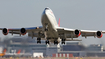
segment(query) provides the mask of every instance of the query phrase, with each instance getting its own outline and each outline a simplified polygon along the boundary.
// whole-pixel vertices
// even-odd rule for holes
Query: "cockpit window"
[[[45,10],[49,10],[49,8],[45,8]]]

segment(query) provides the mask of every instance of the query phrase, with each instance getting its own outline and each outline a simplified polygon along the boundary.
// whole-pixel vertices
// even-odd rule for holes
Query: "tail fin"
[[[4,54],[6,51],[6,49],[4,49],[3,52]]]
[[[60,26],[60,19],[59,17],[58,26]]]
[[[17,54],[20,54],[21,50],[18,50]]]
[[[0,57],[4,56],[6,52],[6,50],[5,48],[2,52],[1,54],[0,52]]]

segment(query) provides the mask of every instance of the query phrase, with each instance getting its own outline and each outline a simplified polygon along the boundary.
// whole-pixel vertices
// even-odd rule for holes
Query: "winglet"
[[[59,17],[58,26],[60,26],[60,19]]]

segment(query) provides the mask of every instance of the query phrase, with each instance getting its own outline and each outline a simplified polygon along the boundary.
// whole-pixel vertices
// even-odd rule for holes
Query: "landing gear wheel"
[[[45,31],[48,31],[47,27],[46,29],[45,27]]]
[[[65,41],[62,41],[62,44],[65,44]]]
[[[37,45],[39,42],[41,45],[41,41],[37,41]]]
[[[45,40],[47,41],[44,43],[49,44],[49,40]]]
[[[59,43],[58,42],[58,41],[54,41],[54,45]]]
[[[62,39],[62,44],[65,44],[65,39]]]
[[[37,38],[37,44],[40,43],[41,45],[41,38]]]

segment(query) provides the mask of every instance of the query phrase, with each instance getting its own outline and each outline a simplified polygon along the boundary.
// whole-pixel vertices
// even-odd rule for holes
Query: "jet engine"
[[[27,32],[25,28],[21,28],[20,31],[22,35],[25,35]]]
[[[97,31],[96,34],[98,38],[101,38],[103,35],[101,31]]]
[[[82,34],[81,33],[77,28],[74,33],[76,37],[78,37]]]
[[[9,31],[7,28],[4,28],[2,31],[3,34],[6,35],[10,32]]]

